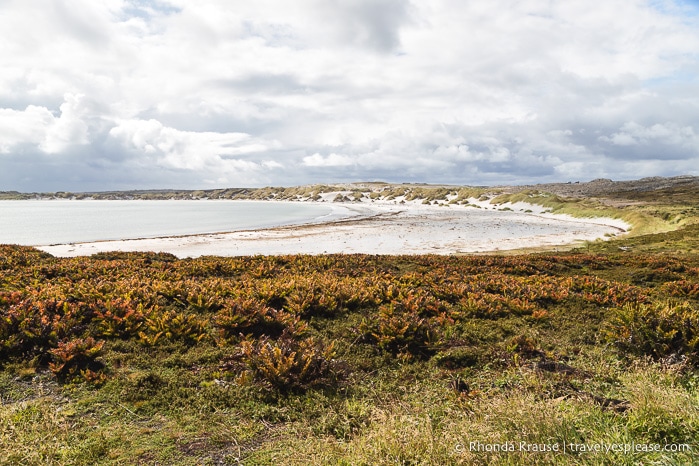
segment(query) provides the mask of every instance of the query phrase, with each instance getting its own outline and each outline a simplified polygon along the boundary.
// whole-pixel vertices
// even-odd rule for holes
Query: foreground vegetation
[[[699,262],[695,255],[664,255],[630,252],[502,257],[411,257],[347,256],[176,259],[168,254],[136,253],[101,254],[88,258],[58,259],[28,247],[0,247],[0,388],[0,464],[494,464],[689,464],[699,462],[699,375]],[[657,444],[685,451],[631,452],[532,451],[549,445],[592,444]],[[530,451],[484,451],[509,442],[526,442]]]
[[[493,198],[496,203],[535,197],[550,210],[584,213],[612,203],[627,218],[638,218],[634,237],[589,243],[576,251],[527,255],[454,257],[357,255],[179,259],[164,253],[110,253],[62,260],[28,247],[0,246],[0,464],[247,464],[441,465],[446,464],[699,464],[699,230],[698,193],[682,190],[612,197],[600,202],[564,199],[531,191]],[[410,195],[459,202],[475,193],[427,193],[413,187]]]

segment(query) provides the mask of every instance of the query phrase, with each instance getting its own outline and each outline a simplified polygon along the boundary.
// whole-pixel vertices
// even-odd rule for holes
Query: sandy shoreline
[[[630,227],[621,220],[606,218],[583,219],[545,213],[541,207],[522,203],[493,206],[485,202],[478,204],[480,208],[459,205],[441,206],[412,203],[369,202],[349,206],[357,213],[356,217],[320,223],[210,234],[41,246],[39,249],[61,257],[81,256],[108,251],[142,251],[169,252],[179,257],[263,255],[348,253],[387,254],[449,254],[472,253],[569,244],[604,238],[625,232]]]

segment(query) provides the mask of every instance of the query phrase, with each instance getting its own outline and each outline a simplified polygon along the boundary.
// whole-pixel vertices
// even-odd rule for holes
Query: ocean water
[[[122,239],[131,239],[226,232],[314,222],[351,216],[353,212],[340,206],[327,204],[257,201],[202,200],[13,200],[0,202],[0,244],[15,244],[35,246]]]

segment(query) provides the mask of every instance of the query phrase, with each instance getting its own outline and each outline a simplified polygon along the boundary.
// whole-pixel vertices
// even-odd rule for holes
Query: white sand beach
[[[544,212],[542,207],[523,203],[495,205],[473,199],[470,206],[458,205],[425,205],[415,202],[386,201],[345,204],[356,212],[356,217],[322,223],[210,234],[41,246],[42,250],[61,257],[80,256],[109,251],[142,251],[169,252],[179,257],[263,255],[345,253],[390,254],[453,254],[498,251],[536,247],[548,247],[608,238],[625,232],[630,226],[621,220],[608,218],[576,218]]]

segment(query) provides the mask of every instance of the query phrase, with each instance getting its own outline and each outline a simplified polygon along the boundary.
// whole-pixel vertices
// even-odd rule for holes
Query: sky
[[[480,185],[583,181],[599,178],[622,180],[652,176],[699,175],[699,1],[681,0],[343,0],[0,0],[0,191],[93,191],[123,189],[200,189],[294,185],[359,181],[415,182]]]

